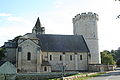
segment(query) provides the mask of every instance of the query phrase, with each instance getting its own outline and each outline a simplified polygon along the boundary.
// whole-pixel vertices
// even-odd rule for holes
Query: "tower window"
[[[50,55],[50,62],[52,59],[52,55]]]
[[[70,55],[70,59],[72,62],[72,55]]]
[[[62,61],[62,55],[60,55],[60,61]]]
[[[82,55],[80,55],[80,60],[82,60]]]
[[[27,54],[27,60],[31,60],[31,53],[29,51]]]

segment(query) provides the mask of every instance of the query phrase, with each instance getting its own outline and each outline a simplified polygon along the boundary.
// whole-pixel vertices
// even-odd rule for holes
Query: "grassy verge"
[[[56,78],[54,79],[47,79],[50,80],[62,80],[60,78]]]
[[[72,80],[83,80],[91,78],[92,77],[87,76],[89,77],[83,77],[75,79]]]
[[[101,74],[105,74],[107,72],[101,72],[88,76],[75,79],[72,80],[83,80],[88,79],[94,77],[100,76]]]
[[[100,74],[105,74],[107,72],[101,72],[88,76],[75,79],[72,80],[83,80],[88,79],[94,77],[102,75]],[[86,75],[88,73],[78,73],[80,74],[73,75],[71,76],[82,75]],[[55,78],[57,79],[48,79],[51,80],[62,80],[59,78]]]
[[[102,74],[105,74],[107,72],[101,72],[94,74],[89,77],[94,77],[98,76]]]
[[[83,75],[89,74],[87,73],[77,73],[79,74],[71,75],[72,76]],[[69,75],[68,77],[70,77]]]

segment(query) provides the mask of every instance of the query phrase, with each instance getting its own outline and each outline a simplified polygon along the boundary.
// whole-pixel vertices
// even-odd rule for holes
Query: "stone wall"
[[[31,73],[29,74],[17,74],[16,76],[16,80],[46,80],[55,78],[59,78],[63,77],[63,75],[62,77],[63,73]],[[71,72],[67,73],[68,72],[64,73],[64,76],[68,76],[73,75],[79,73],[77,72]]]
[[[19,43],[18,48],[20,47],[21,47],[21,51],[18,51],[18,49],[17,50],[18,52],[17,53],[17,63],[18,61],[17,65],[18,69],[22,72],[47,72],[45,71],[44,71],[44,67],[40,65],[44,62],[42,61],[49,61],[47,62],[51,64],[51,67],[50,65],[51,69],[46,71],[50,72],[50,70],[55,71],[61,71],[63,67],[64,66],[65,66],[65,70],[70,71],[82,71],[80,70],[84,71],[88,70],[88,54],[86,53],[82,53],[66,52],[43,52],[39,49],[38,51],[39,46],[35,44],[32,40],[28,39],[26,40],[20,44]],[[29,61],[28,58],[28,53],[30,53],[31,54],[30,59]],[[80,59],[80,55],[81,57],[83,59]],[[48,67],[47,64],[46,66]],[[51,59],[50,57],[51,55]],[[61,59],[60,57],[61,55]]]
[[[5,56],[6,60],[7,61],[11,61],[9,62],[15,63],[16,59],[16,48],[6,48],[6,53],[5,54],[6,58]],[[11,57],[11,55],[12,55],[12,56]]]
[[[37,72],[37,64],[38,66],[37,62],[38,62],[37,58],[39,57],[39,61],[42,61],[40,59],[40,55],[37,54],[40,54],[40,50],[38,50],[39,46],[38,46],[32,41],[28,39],[28,40],[25,41],[18,45],[18,48],[21,47],[21,51],[18,51],[17,54],[17,61],[18,61],[17,65],[18,69],[19,69],[24,72]],[[28,53],[30,53],[30,58],[29,59],[31,60],[28,60]]]
[[[117,67],[114,65],[104,65],[98,64],[94,65],[96,64],[92,64],[90,65],[89,66],[89,71],[94,71],[95,73],[95,71],[99,72],[100,70],[100,72],[107,71],[112,71]]]
[[[74,35],[83,35],[84,38],[90,51],[91,57],[91,62],[89,63],[94,64],[100,64],[101,62],[101,61],[98,44],[98,34],[97,27],[98,15],[95,13],[87,12],[89,13],[83,13],[76,15],[73,19],[73,31]]]
[[[77,71],[83,70],[87,70],[88,68],[88,66],[87,53],[79,53],[65,52],[66,53],[58,52],[44,52],[41,54],[44,59],[44,60],[48,60],[51,65],[52,69],[52,71],[61,71],[62,66],[64,65],[65,66],[65,70],[70,71],[74,71],[79,70]],[[80,60],[80,55],[82,55],[82,60]],[[72,56],[72,60],[70,60],[70,56]],[[62,58],[62,60],[60,60],[60,55]],[[50,57],[51,55],[52,57],[51,58],[53,59],[50,59]]]

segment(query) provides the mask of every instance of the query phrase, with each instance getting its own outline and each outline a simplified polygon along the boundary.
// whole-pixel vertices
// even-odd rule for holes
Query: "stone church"
[[[89,13],[82,13],[75,16],[75,18],[73,18],[73,29],[74,35],[63,35],[49,34],[45,34],[45,28],[43,27],[42,26],[40,21],[39,18],[37,20],[35,25],[32,30],[32,33],[26,33],[25,35],[21,36],[20,36],[16,39],[5,42],[4,46],[6,50],[5,56],[6,54],[6,60],[11,62],[17,66],[18,72],[28,72],[26,73],[33,72],[54,72],[61,71],[61,70],[63,66],[65,67],[65,71],[87,71],[89,68],[89,64],[100,64],[100,55],[98,49],[97,23],[98,19],[98,15],[95,13],[87,12]]]

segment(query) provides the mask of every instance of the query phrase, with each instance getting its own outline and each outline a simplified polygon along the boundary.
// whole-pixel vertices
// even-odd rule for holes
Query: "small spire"
[[[35,26],[36,27],[41,27],[41,24],[38,16]]]
[[[42,26],[40,22],[40,21],[39,17],[38,17],[35,25],[32,30],[32,33],[40,34],[44,34],[45,32],[45,28],[43,27]]]

